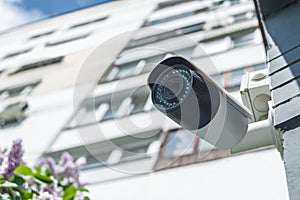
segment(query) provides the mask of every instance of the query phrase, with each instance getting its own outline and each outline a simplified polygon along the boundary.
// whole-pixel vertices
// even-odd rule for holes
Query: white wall
[[[288,200],[288,196],[283,165],[278,153],[275,149],[258,152],[231,157],[210,162],[196,164],[188,166],[162,171],[150,174],[103,184],[95,185],[89,187],[92,199],[105,199],[114,200],[127,199],[133,200],[137,199],[152,200],[160,200],[167,199],[178,200],[187,199],[224,200],[279,200]]]

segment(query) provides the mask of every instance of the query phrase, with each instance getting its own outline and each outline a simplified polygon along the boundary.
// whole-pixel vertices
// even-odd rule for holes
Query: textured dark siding
[[[283,153],[290,197],[291,200],[296,200],[300,199],[300,132],[300,125],[300,3],[294,0],[259,0],[260,9],[262,13],[264,27],[268,45],[267,50],[267,62],[269,70],[270,82],[270,86],[272,97],[272,105],[274,109],[274,119],[275,127],[284,131],[283,141],[284,151]]]

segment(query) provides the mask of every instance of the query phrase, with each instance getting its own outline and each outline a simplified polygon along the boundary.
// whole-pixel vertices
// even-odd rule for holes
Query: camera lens
[[[154,103],[161,109],[166,111],[174,108],[180,104],[186,97],[191,88],[191,84],[192,80],[191,71],[184,66],[180,65],[173,68],[170,68],[165,71],[158,77],[157,81],[156,86],[153,91],[154,93],[155,98],[154,99]]]
[[[219,105],[219,93],[217,88],[209,82],[207,82],[195,67],[186,60],[180,57],[174,57],[163,60],[155,67],[148,78],[148,84],[152,92],[152,102],[157,109],[182,126],[190,130],[195,130],[207,125],[217,112]]]

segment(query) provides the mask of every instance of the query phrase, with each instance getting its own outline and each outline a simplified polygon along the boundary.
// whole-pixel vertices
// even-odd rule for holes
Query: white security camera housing
[[[199,136],[210,143],[221,149],[228,149],[233,147],[242,141],[247,132],[248,124],[248,120],[252,115],[247,109],[232,97],[222,88],[211,79],[211,78],[190,62],[181,57],[176,56],[165,59],[157,65],[151,73],[148,79],[148,84],[151,90],[152,101],[156,108],[184,128]]]

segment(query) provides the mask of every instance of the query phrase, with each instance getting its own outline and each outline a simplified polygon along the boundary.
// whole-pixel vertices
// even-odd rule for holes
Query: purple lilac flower
[[[33,198],[33,200],[62,200],[62,198],[58,196],[52,194],[48,192],[40,192],[40,195],[36,196],[38,195],[34,195]]]
[[[74,162],[74,159],[68,152],[63,153],[59,162],[57,163],[52,157],[42,158],[38,164],[38,166],[47,167],[51,170],[53,177],[53,183],[49,184],[40,185],[31,180],[28,179],[28,182],[23,185],[22,188],[30,188],[35,190],[39,192],[39,196],[34,194],[33,200],[62,200],[61,196],[62,196],[64,192],[62,185],[66,185],[73,184],[77,187],[81,187],[84,185],[79,182],[79,165]],[[14,175],[13,172],[22,162],[23,164],[22,157],[24,153],[22,148],[22,144],[21,140],[14,140],[11,148],[8,152],[8,149],[0,149],[0,175],[2,175],[4,179],[8,180],[12,176]],[[78,190],[73,200],[84,200],[84,194]]]
[[[57,175],[56,165],[57,165],[55,160],[51,157],[43,157],[45,158],[41,158],[37,164],[39,166],[45,166],[49,168],[53,175]]]
[[[60,160],[58,164],[58,172],[64,177],[68,179],[70,183],[77,185],[75,186],[80,186],[79,179],[79,168],[74,161],[74,158],[69,153],[65,152],[62,155]]]
[[[51,171],[54,177],[61,181],[64,185],[73,184],[77,187],[81,187],[84,185],[80,183],[79,178],[79,167],[74,161],[74,159],[72,155],[67,152],[64,152],[61,157],[57,164],[54,159],[50,157],[42,158],[38,164],[38,166],[44,166],[48,167]]]
[[[41,186],[40,191],[40,192],[44,193],[48,193],[51,194],[56,197],[59,197],[63,195],[63,191],[64,192],[62,187],[58,186],[58,181],[56,180],[54,180],[52,184],[45,185]]]
[[[1,174],[5,180],[7,180],[13,175],[13,171],[23,162],[22,159],[24,152],[22,148],[22,141],[18,139],[19,140],[14,140],[11,148],[8,154],[2,161],[2,167]]]

